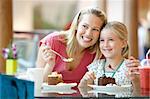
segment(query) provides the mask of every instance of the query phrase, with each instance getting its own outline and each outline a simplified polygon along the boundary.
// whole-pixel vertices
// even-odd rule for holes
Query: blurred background
[[[25,70],[30,67],[35,67],[35,63],[37,55],[38,49],[38,44],[41,39],[48,34],[54,31],[64,30],[68,29],[69,26],[73,18],[77,12],[81,9],[89,6],[98,7],[103,10],[106,14],[108,18],[108,21],[113,21],[115,20],[120,21],[126,24],[128,28],[129,33],[130,55],[132,55],[137,58],[141,60],[141,59],[145,58],[145,54],[148,49],[149,47],[150,49],[150,0],[0,0],[0,50],[5,47],[9,44],[10,40],[13,40],[14,44],[15,42],[19,51],[19,59],[18,59],[20,70]],[[0,72],[4,72],[5,68],[5,61],[6,60],[1,57],[0,58]]]

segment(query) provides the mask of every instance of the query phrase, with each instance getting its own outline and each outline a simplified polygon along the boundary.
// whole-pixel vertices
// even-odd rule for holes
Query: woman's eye
[[[95,31],[99,32],[101,30],[97,29],[92,29]]]
[[[85,25],[81,25],[85,28],[87,28],[89,27]]]

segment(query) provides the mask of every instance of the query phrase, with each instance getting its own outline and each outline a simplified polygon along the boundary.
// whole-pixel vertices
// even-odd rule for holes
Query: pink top
[[[59,56],[56,55],[55,64],[53,71],[57,71],[57,72],[62,74],[63,78],[63,81],[66,83],[72,83],[74,82],[79,83],[81,79],[87,70],[87,66],[92,62],[95,56],[95,54],[91,54],[90,52],[86,50],[81,60],[82,60],[79,64],[74,70],[70,71],[65,68],[66,63],[63,61],[62,60]],[[59,32],[56,32],[52,33],[48,35],[40,41],[40,45],[41,43],[45,43],[49,42],[48,43],[51,47],[51,48],[59,53],[63,56],[68,57],[66,51],[66,44],[63,43],[59,40],[63,37],[57,35],[58,33]]]

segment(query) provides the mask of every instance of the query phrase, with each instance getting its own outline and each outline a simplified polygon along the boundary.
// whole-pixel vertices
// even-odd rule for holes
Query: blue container
[[[8,75],[0,74],[0,99],[34,99],[34,82],[20,79],[16,78],[13,76]]]

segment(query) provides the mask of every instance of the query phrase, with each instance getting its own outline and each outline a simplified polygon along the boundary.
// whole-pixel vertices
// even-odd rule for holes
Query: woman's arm
[[[36,67],[44,68],[43,80],[44,82],[47,81],[48,76],[53,70],[55,63],[55,59],[56,55],[52,52],[51,53],[50,47],[45,45],[46,44],[42,44],[39,49],[37,61],[36,63]]]
[[[46,64],[46,63],[43,58],[42,55],[43,50],[44,46],[45,45],[41,45],[39,48],[36,62],[36,67],[40,68],[44,68]]]
[[[54,67],[55,63],[56,62],[51,61],[51,63],[47,63],[45,66],[44,70],[43,79],[44,82],[47,82],[48,77],[49,73],[50,75]]]

